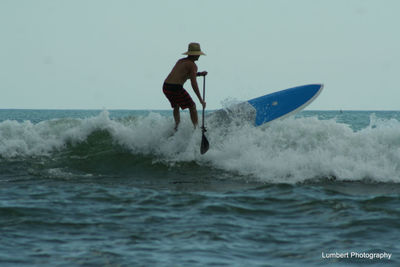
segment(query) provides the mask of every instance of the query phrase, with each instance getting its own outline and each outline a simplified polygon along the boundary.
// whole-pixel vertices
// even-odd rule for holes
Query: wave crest
[[[201,136],[199,129],[194,131],[187,113],[183,114],[182,123],[178,132],[174,133],[172,117],[166,117],[154,112],[147,115],[129,117],[121,119],[110,119],[108,112],[104,111],[97,116],[83,119],[58,119],[43,121],[36,124],[30,122],[4,121],[0,123],[0,160],[4,162],[8,160],[40,157],[55,158],[59,161],[57,166],[68,165],[85,173],[100,172],[117,172],[124,173],[139,172],[144,169],[151,172],[153,168],[165,172],[172,166],[186,165],[189,171],[197,166],[204,168],[218,169],[236,176],[256,179],[262,182],[273,183],[294,183],[323,178],[333,178],[346,181],[369,180],[375,182],[400,182],[400,121],[393,119],[380,119],[372,115],[368,126],[356,132],[349,125],[337,122],[337,119],[322,120],[315,117],[306,117],[290,118],[262,127],[254,127],[247,123],[231,120],[223,124],[212,116],[207,119],[208,130],[207,137],[210,142],[210,150],[204,155],[200,155],[199,151]]]

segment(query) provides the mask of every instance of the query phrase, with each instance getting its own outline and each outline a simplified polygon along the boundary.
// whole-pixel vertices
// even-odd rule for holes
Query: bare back
[[[191,74],[196,73],[197,71],[197,67],[195,63],[187,58],[183,58],[177,61],[177,62],[165,80],[165,83],[175,84],[179,84],[182,85],[190,78]]]

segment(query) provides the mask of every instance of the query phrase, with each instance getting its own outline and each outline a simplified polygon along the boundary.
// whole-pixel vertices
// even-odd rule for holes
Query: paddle
[[[202,118],[202,128],[201,126],[202,132],[202,137],[200,150],[201,154],[205,154],[208,151],[209,147],[209,143],[205,135],[206,130],[207,131],[204,125],[204,118],[205,108],[203,105]],[[203,101],[205,101],[205,76],[203,76]]]

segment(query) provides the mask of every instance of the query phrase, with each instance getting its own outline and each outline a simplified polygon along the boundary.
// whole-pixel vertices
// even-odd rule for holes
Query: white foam
[[[314,117],[304,118],[289,118],[271,123],[268,127],[254,127],[248,123],[239,123],[234,121],[224,125],[211,120],[207,121],[208,128],[207,137],[210,143],[210,150],[203,156],[199,151],[201,136],[201,129],[194,130],[187,112],[181,115],[181,124],[177,133],[173,134],[173,118],[154,113],[131,120],[111,120],[105,110],[99,116],[83,119],[66,119],[45,121],[37,124],[29,122],[5,121],[0,123],[0,155],[3,159],[30,156],[48,156],[55,151],[65,149],[66,145],[85,141],[93,131],[104,130],[109,132],[114,142],[124,147],[133,154],[151,156],[156,162],[160,161],[169,164],[194,161],[206,167],[218,168],[224,171],[270,183],[296,183],[318,178],[335,177],[339,180],[349,180],[353,181],[367,179],[378,182],[400,182],[400,122],[396,120],[384,120],[371,116],[371,122],[369,126],[357,132],[353,131],[348,125],[339,123],[334,120],[320,120]]]
[[[351,180],[370,179],[380,182],[400,182],[400,124],[397,120],[383,121],[375,127],[369,127],[356,133],[347,125],[338,123],[333,120],[319,120],[315,118],[287,118],[289,119],[274,122],[267,128],[259,128],[249,127],[234,129],[228,138],[218,140],[220,148],[211,151],[208,155],[216,166],[228,170],[235,171],[244,175],[250,175],[266,182],[282,182],[287,183],[300,182],[310,179],[333,176],[340,180]]]

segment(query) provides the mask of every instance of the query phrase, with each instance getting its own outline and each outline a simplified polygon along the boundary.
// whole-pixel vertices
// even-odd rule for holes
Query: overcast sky
[[[227,99],[246,100],[279,90],[310,83],[325,83],[324,92],[307,108],[314,110],[400,110],[400,33],[400,0],[253,0],[249,1],[221,0],[158,0],[34,0],[0,0],[0,108],[103,109],[170,109],[169,103],[162,93],[161,88],[163,81],[176,61],[187,48],[188,42],[198,41],[206,55],[197,62],[200,70],[207,70],[206,93],[207,109],[219,109]],[[200,106],[188,82],[184,86]],[[203,78],[197,78],[201,89]]]

